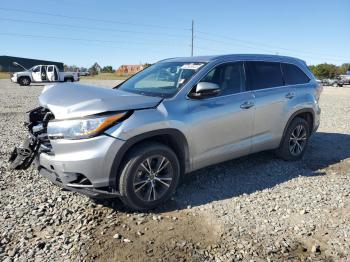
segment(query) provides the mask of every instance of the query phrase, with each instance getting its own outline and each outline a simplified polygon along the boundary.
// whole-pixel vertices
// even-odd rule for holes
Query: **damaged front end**
[[[10,169],[17,170],[25,170],[29,168],[33,162],[35,164],[40,175],[59,187],[95,198],[113,198],[119,196],[115,186],[111,184],[110,179],[111,168],[114,162],[114,158],[103,157],[109,152],[112,156],[115,156],[124,142],[120,140],[107,135],[96,136],[89,139],[57,139],[50,140],[50,136],[48,136],[49,123],[57,119],[51,111],[44,107],[38,107],[28,112],[28,121],[24,124],[28,131],[28,136],[20,147],[16,147],[13,151],[9,159],[10,165]]]
[[[35,159],[38,153],[43,152],[50,154],[51,150],[51,145],[47,135],[47,125],[50,120],[54,118],[53,114],[47,109],[42,107],[39,107],[27,112],[28,116],[28,122],[23,123],[29,131],[29,135],[20,147],[15,147],[11,155],[9,160],[10,164],[10,169],[19,170],[24,170],[28,169]]]

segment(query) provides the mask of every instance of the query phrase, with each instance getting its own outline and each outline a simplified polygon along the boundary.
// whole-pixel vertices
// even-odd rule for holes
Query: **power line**
[[[225,39],[238,45],[248,48],[272,53],[276,53],[276,49],[285,51],[296,54],[306,54],[310,57],[310,55],[317,55],[317,59],[320,56],[328,57],[335,60],[344,61],[343,57],[320,53],[306,51],[274,46],[265,43],[249,41],[218,34],[201,31],[196,31],[197,34],[215,37],[215,39],[208,38],[206,37],[196,36],[197,39],[225,44],[229,44],[229,42],[216,39],[218,38]],[[191,57],[194,53],[194,40],[195,36],[194,27],[194,23],[193,19],[191,29],[150,24],[135,23],[86,17],[80,16],[73,16],[28,10],[12,8],[6,8],[0,7],[0,10],[14,12],[25,13],[48,16],[87,21],[118,24],[133,26],[176,30],[187,31],[191,30]],[[92,27],[76,25],[61,24],[26,20],[6,18],[0,18],[0,20],[23,23],[30,23],[54,26],[69,28],[73,28],[82,29],[104,31],[108,32],[112,31],[116,32],[137,34],[160,35],[171,37],[185,37],[185,35],[176,35],[168,33],[158,32],[151,33],[147,32],[118,29],[109,29],[98,27]],[[48,36],[44,36],[25,34],[20,34],[0,33],[3,35],[29,37],[37,38],[60,39],[78,41],[89,41],[105,43],[119,43],[123,42],[129,44],[147,44],[147,43],[123,41],[90,39]],[[204,49],[206,48],[196,47],[199,49],[206,50]],[[162,43],[156,42],[157,46]],[[212,49],[206,49],[207,50],[214,50]],[[337,57],[340,59],[335,59]]]
[[[166,49],[162,49],[156,48],[158,47],[154,45],[148,46],[150,47],[146,49],[144,48],[140,49],[139,46],[132,47],[125,45],[117,45],[120,43],[116,41],[111,42],[103,41],[94,42],[96,41],[90,41],[90,39],[70,38],[64,38],[62,40],[83,41],[79,43],[79,50],[81,46],[98,46],[104,48],[109,48],[113,49],[113,51],[121,49],[122,50],[127,50],[135,52],[143,51],[148,50],[146,51],[154,50],[157,55],[156,61],[161,59],[165,57],[175,57],[179,56],[179,52],[183,52],[182,48],[181,51],[180,50],[176,51],[176,47],[171,49],[172,50]],[[0,36],[3,35],[19,37],[30,38],[36,38],[40,39],[45,38],[54,40],[58,39],[62,39],[62,37],[45,36],[31,35],[14,34],[8,33],[4,33],[0,32]],[[166,45],[169,46],[169,44]]]
[[[231,53],[232,52],[231,50],[223,49],[216,49],[206,48],[199,46],[195,47],[200,50],[208,51],[213,52],[217,52],[223,54]],[[319,59],[323,59],[327,60],[331,59],[335,61],[343,62],[344,64],[344,59],[336,58],[329,58],[317,56],[307,55],[306,54],[307,58]],[[267,50],[266,54],[271,54],[274,52],[268,51]]]
[[[252,46],[245,44],[239,43],[235,42],[237,43],[234,43],[234,45],[242,46],[243,47],[252,49],[257,50],[261,50],[267,52],[271,52],[271,50],[269,49],[262,48],[260,47]],[[196,37],[197,39],[202,40],[213,42],[226,44],[230,44],[230,46],[232,42],[230,43],[231,42],[222,41],[214,39],[200,37]]]
[[[53,35],[49,36],[48,35],[42,36],[43,35],[24,34],[12,33],[0,32],[0,35],[14,36],[32,38],[52,39],[79,41],[94,42],[101,43],[118,43],[131,44],[148,45],[146,44],[153,45],[154,47],[155,43],[157,45],[161,44],[164,45],[169,46],[169,44],[164,44],[157,42],[158,43],[142,42],[135,42],[125,41],[105,40],[98,39],[84,38],[74,38],[70,37],[52,36]]]
[[[49,16],[56,17],[72,19],[79,20],[87,20],[96,22],[109,23],[120,24],[134,26],[146,27],[157,28],[169,29],[176,30],[188,31],[190,29],[186,28],[172,27],[159,25],[149,24],[145,24],[128,22],[112,20],[101,19],[88,17],[78,16],[71,16],[59,14],[44,12],[39,11],[27,10],[12,8],[6,8],[0,7],[0,10],[16,12],[33,14]]]
[[[160,35],[170,37],[189,37],[185,35],[177,35],[164,33],[160,33],[156,32],[152,33],[140,31],[127,30],[119,29],[108,29],[100,27],[92,27],[76,25],[66,24],[61,24],[44,22],[28,20],[17,19],[7,18],[0,18],[0,20],[13,22],[20,23],[28,23],[44,25],[55,26],[66,28],[71,28],[82,29],[98,31],[112,32],[116,32],[137,34],[156,35]]]
[[[316,55],[335,57],[342,58],[339,56],[335,56],[331,54],[319,53],[307,51],[305,51],[280,47],[275,46],[266,44],[267,43],[256,42],[239,39],[221,35],[217,34],[209,33],[201,31],[197,31],[198,33],[210,36],[212,36],[220,38],[229,40],[234,42],[238,42],[244,44],[248,46],[252,46],[252,48],[261,49],[263,49],[259,46],[264,46],[270,48],[272,48],[275,53],[276,49],[287,51],[294,53],[300,53]],[[227,43],[216,39],[212,39],[206,38],[198,37],[196,38],[201,38],[205,40],[218,42]]]

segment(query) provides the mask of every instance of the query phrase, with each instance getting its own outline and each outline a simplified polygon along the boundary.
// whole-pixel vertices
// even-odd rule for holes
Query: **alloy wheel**
[[[297,156],[302,153],[305,147],[307,139],[307,132],[304,126],[302,125],[297,125],[293,131],[291,133],[289,141],[289,150],[292,155]]]
[[[136,172],[133,183],[133,187],[134,191],[138,198],[144,201],[155,201],[161,198],[169,190],[172,183],[174,172],[171,164],[169,160],[165,157],[161,155],[155,155],[147,158],[140,164]]]

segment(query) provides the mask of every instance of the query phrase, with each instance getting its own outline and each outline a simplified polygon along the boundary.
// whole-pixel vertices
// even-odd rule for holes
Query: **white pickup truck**
[[[26,71],[17,72],[12,75],[11,80],[12,82],[17,83],[24,86],[28,86],[32,83],[57,82],[72,82],[81,80],[78,73],[74,72],[60,72],[57,66],[53,65],[36,65],[29,69],[26,69]],[[18,65],[20,64],[15,63]]]

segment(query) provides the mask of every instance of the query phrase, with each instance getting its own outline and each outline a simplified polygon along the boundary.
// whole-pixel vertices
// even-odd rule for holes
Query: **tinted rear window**
[[[248,84],[251,90],[257,90],[261,89],[274,87],[283,86],[283,80],[281,68],[280,63],[276,62],[262,62],[259,61],[255,62],[247,62],[247,68],[248,74],[247,76]]]
[[[282,68],[286,85],[291,85],[308,83],[310,80],[308,76],[298,67],[294,65],[290,64],[286,64],[282,63]]]

